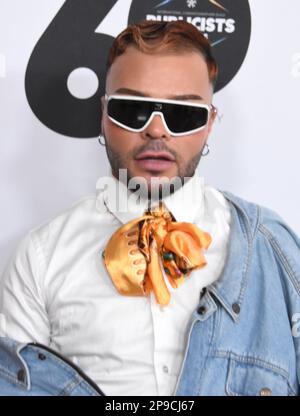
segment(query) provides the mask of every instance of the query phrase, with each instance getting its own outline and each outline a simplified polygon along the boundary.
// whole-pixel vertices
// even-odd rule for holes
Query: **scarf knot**
[[[120,227],[111,237],[106,246],[103,256],[106,268],[118,292],[123,295],[134,296],[148,296],[152,289],[157,302],[162,305],[167,305],[170,301],[170,293],[167,287],[164,276],[166,276],[173,288],[178,288],[192,271],[206,265],[206,260],[203,253],[209,246],[211,242],[211,236],[192,223],[184,222],[177,222],[172,216],[161,204],[158,208],[146,212],[143,216]]]

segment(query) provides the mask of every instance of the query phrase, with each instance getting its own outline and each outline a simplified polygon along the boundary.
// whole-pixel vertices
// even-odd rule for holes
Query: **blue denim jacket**
[[[48,347],[38,344],[25,344],[17,342],[8,338],[0,337],[0,396],[104,396],[102,390],[79,368],[66,358]]]
[[[232,216],[228,258],[222,274],[218,280],[203,290],[197,307],[191,317],[184,359],[174,394],[178,396],[239,395],[298,395],[300,375],[300,240],[276,213],[268,209],[241,199],[227,192],[222,192],[230,203]],[[3,338],[0,344],[0,394],[21,395],[29,394],[68,395],[100,395],[92,381],[70,363],[52,355],[51,351],[41,352],[47,359],[39,360],[38,346],[19,344]]]

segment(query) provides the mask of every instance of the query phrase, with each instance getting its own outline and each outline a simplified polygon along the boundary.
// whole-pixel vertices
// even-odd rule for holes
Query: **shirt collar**
[[[137,197],[136,193],[130,191],[124,183],[118,180],[112,175],[110,170],[107,176],[99,178],[96,185],[98,193],[98,199],[102,198],[105,206],[120,222],[124,224],[143,215],[148,206],[148,200]],[[195,222],[197,216],[198,220],[204,213],[204,178],[200,177],[197,169],[192,177],[185,181],[184,185],[179,188],[172,194],[163,199],[165,205],[178,222]]]

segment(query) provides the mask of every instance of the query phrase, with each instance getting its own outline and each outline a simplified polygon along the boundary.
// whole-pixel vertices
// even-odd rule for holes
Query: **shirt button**
[[[38,357],[40,360],[46,360],[46,356],[44,354],[40,353],[39,352]]]
[[[232,309],[235,314],[239,314],[240,312],[240,305],[238,303],[234,303],[232,306]]]
[[[17,374],[17,377],[18,381],[23,382],[25,381],[25,371],[22,369],[20,369]]]
[[[163,367],[163,371],[166,373],[170,372],[169,371],[168,366],[164,365]]]
[[[206,307],[204,306],[200,306],[197,311],[199,313],[197,314],[204,315],[206,312]]]
[[[272,394],[272,390],[268,388],[262,388],[260,392],[260,396],[271,396]]]

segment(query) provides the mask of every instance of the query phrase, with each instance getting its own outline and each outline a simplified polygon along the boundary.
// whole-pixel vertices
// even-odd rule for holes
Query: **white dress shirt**
[[[24,342],[38,342],[52,347],[73,361],[96,382],[106,395],[173,395],[183,360],[191,316],[197,306],[202,288],[218,278],[226,261],[228,237],[230,230],[230,211],[228,203],[220,192],[204,183],[204,179],[195,174],[185,185],[163,201],[178,221],[192,222],[212,235],[212,242],[205,254],[208,265],[192,272],[178,289],[173,289],[166,278],[166,283],[171,295],[169,306],[160,306],[156,301],[152,291],[149,297],[137,296],[124,296],[119,294],[106,271],[102,257],[102,252],[111,235],[123,224],[142,215],[146,206],[128,197],[128,188],[110,175],[111,183],[117,187],[120,204],[116,204],[116,193],[102,187],[103,179],[98,180],[98,188],[95,194],[83,198],[65,212],[29,231],[20,243],[0,282],[0,334]],[[126,209],[121,205],[128,202]]]

